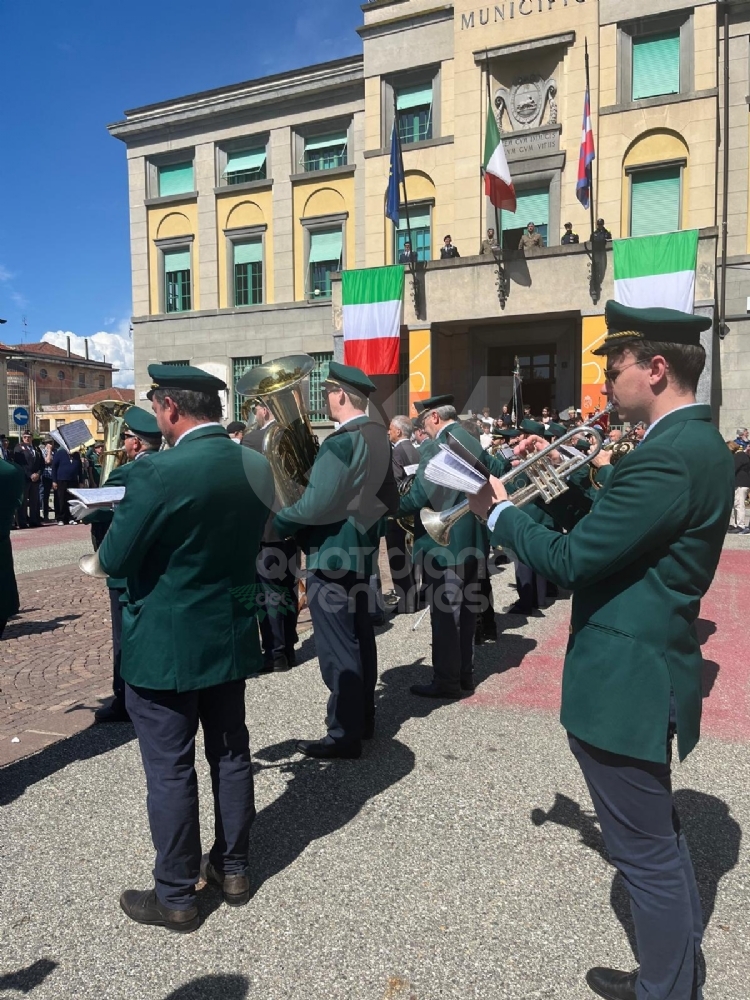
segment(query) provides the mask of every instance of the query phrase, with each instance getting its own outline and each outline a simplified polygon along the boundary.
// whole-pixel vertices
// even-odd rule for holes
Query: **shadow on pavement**
[[[730,814],[729,806],[718,797],[689,789],[679,789],[674,794],[674,802],[691,854],[703,912],[704,927],[708,926],[714,911],[720,879],[738,864],[742,832],[740,825]],[[559,792],[551,809],[547,812],[539,808],[532,810],[531,819],[536,827],[549,822],[577,831],[583,844],[597,853],[609,864],[609,859],[594,812],[584,811],[578,803]],[[619,873],[615,873],[610,894],[611,906],[627,935],[633,954],[637,957],[635,934],[627,891]]]
[[[93,726],[19,761],[9,764],[0,770],[0,806],[8,805],[23,794],[27,788],[75,762],[89,759],[119,747],[135,738],[133,727],[127,723],[118,723],[105,726]]]
[[[171,992],[164,1000],[245,1000],[249,991],[249,981],[244,975],[234,975],[213,974],[199,977]]]
[[[79,613],[59,616],[45,621],[10,621],[6,626],[3,636],[3,643],[29,635],[36,635],[55,630],[72,621],[77,620],[82,617]],[[23,614],[29,613],[25,608]]]
[[[31,965],[13,972],[0,975],[0,992],[14,990],[25,994],[30,992],[42,983],[57,967],[59,963],[48,959],[39,959]]]

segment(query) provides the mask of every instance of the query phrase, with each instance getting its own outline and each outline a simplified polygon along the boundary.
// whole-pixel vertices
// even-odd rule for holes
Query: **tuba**
[[[124,422],[124,414],[130,409],[133,404],[126,402],[110,400],[106,400],[93,405],[91,411],[93,416],[104,428],[105,445],[99,482],[100,487],[104,485],[114,469],[120,466],[125,460],[125,453],[120,444],[120,438]]]
[[[308,484],[308,476],[318,451],[318,441],[312,430],[302,392],[302,382],[317,365],[310,355],[302,354],[279,358],[273,361],[253,367],[238,380],[235,387],[238,394],[258,398],[268,407],[275,419],[264,438],[263,453],[271,465],[277,496],[282,506],[290,506],[297,502]]]

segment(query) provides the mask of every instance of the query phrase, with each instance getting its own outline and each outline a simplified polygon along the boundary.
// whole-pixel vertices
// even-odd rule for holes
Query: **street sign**
[[[18,426],[24,426],[28,424],[29,420],[29,412],[27,408],[18,406],[13,411],[13,417],[14,423]]]

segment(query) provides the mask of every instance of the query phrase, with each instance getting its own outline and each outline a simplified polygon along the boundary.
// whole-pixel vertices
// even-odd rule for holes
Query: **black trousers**
[[[210,768],[214,807],[215,840],[209,854],[211,864],[229,874],[242,874],[247,866],[250,828],[255,816],[253,778],[248,733],[245,723],[245,681],[238,680],[192,692],[160,691],[126,685],[126,707],[136,731],[146,776],[148,817],[156,856],[154,871],[156,894],[163,905],[173,909],[186,909],[194,904],[195,885],[199,878],[201,855],[197,778],[195,770],[195,739],[199,722],[204,732],[205,754]]]
[[[352,572],[341,575],[314,570],[307,575],[307,598],[314,629],[316,648],[323,680],[330,693],[327,710],[327,740],[346,744],[359,743],[365,723],[374,718],[374,695],[377,678],[377,650],[370,612],[375,607],[375,598],[368,583]]]
[[[68,503],[72,498],[67,491],[71,488],[78,488],[78,480],[58,480],[56,494],[56,505],[58,520],[62,520],[65,524],[69,524],[72,519],[72,517]]]
[[[298,561],[298,550],[294,540],[289,539],[282,541],[262,544],[257,561],[257,574],[264,591],[264,615],[260,621],[261,642],[264,660],[270,661],[285,654],[290,661],[294,659],[294,647],[297,640],[297,626],[298,606],[296,590],[296,577]]]
[[[121,656],[122,612],[122,606],[121,599],[127,591],[123,589],[109,587],[109,591],[113,652],[113,692],[115,700],[124,705],[125,695],[125,686],[120,674]]]
[[[18,509],[18,523],[21,528],[25,528],[31,525],[37,527],[40,523],[40,479],[35,482],[26,479],[24,487],[24,495],[22,503]]]
[[[398,596],[397,613],[413,613],[417,606],[417,598],[414,566],[410,555],[406,547],[406,532],[393,518],[388,518],[385,536],[390,570],[394,589]]]
[[[701,1000],[698,973],[703,924],[700,901],[689,851],[673,802],[670,763],[659,764],[602,751],[569,735],[570,746],[581,768],[592,798],[606,848],[613,863],[622,875],[629,893],[640,962],[640,972],[636,987],[637,1000]],[[668,739],[671,758],[671,731]]]
[[[478,580],[478,558],[471,558],[455,568],[438,568],[428,553],[424,560],[423,570],[428,602],[431,609],[432,651],[434,675],[434,682],[460,693],[460,677],[470,675],[473,670],[473,644],[477,612],[481,607],[481,597]]]
[[[42,520],[46,521],[50,519],[49,504],[49,499],[52,492],[52,479],[43,475],[41,480],[42,484],[42,509],[41,514]]]

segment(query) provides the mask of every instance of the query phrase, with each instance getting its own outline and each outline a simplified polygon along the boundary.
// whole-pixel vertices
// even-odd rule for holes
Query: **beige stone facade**
[[[147,388],[146,366],[153,361],[181,360],[212,366],[231,381],[242,363],[304,349],[323,359],[341,351],[340,285],[335,276],[321,298],[313,286],[315,233],[340,232],[340,268],[376,267],[395,262],[399,245],[385,213],[391,129],[420,98],[430,109],[402,145],[408,203],[421,228],[416,300],[407,275],[400,390],[389,406],[403,410],[407,397],[454,390],[462,408],[499,404],[510,357],[520,354],[541,374],[528,388],[536,405],[597,407],[600,369],[589,349],[601,335],[604,302],[612,293],[612,259],[608,249],[592,283],[591,215],[575,198],[588,49],[592,123],[596,144],[594,205],[615,239],[633,235],[636,184],[663,171],[680,180],[671,226],[701,231],[695,308],[717,318],[705,342],[710,359],[700,396],[711,403],[725,435],[750,417],[750,301],[749,162],[747,109],[750,17],[743,2],[718,5],[711,0],[514,0],[482,5],[473,0],[377,0],[363,5],[362,55],[136,110],[109,130],[128,145],[137,399]],[[488,225],[499,228],[483,187],[481,168],[488,99],[500,125],[517,193],[543,217],[545,249],[518,254],[519,217],[501,219],[506,245],[501,264],[479,250]],[[238,306],[232,255],[236,234],[263,241],[263,300]],[[175,245],[189,252],[192,299],[189,311],[165,311],[164,254]],[[643,97],[637,53],[649,39],[666,39],[675,60],[672,82],[655,81]],[[251,146],[265,149],[265,177],[232,187],[221,170],[232,151]],[[180,162],[192,163],[193,189],[164,197],[153,185],[161,169]],[[326,134],[346,135],[346,160],[310,165],[307,150]],[[730,127],[723,135],[724,13],[729,19]],[[727,268],[722,255],[724,141],[730,145],[727,206]],[[442,237],[449,232],[460,252],[459,260],[438,261]],[[559,245],[566,220],[581,237],[579,246]]]

